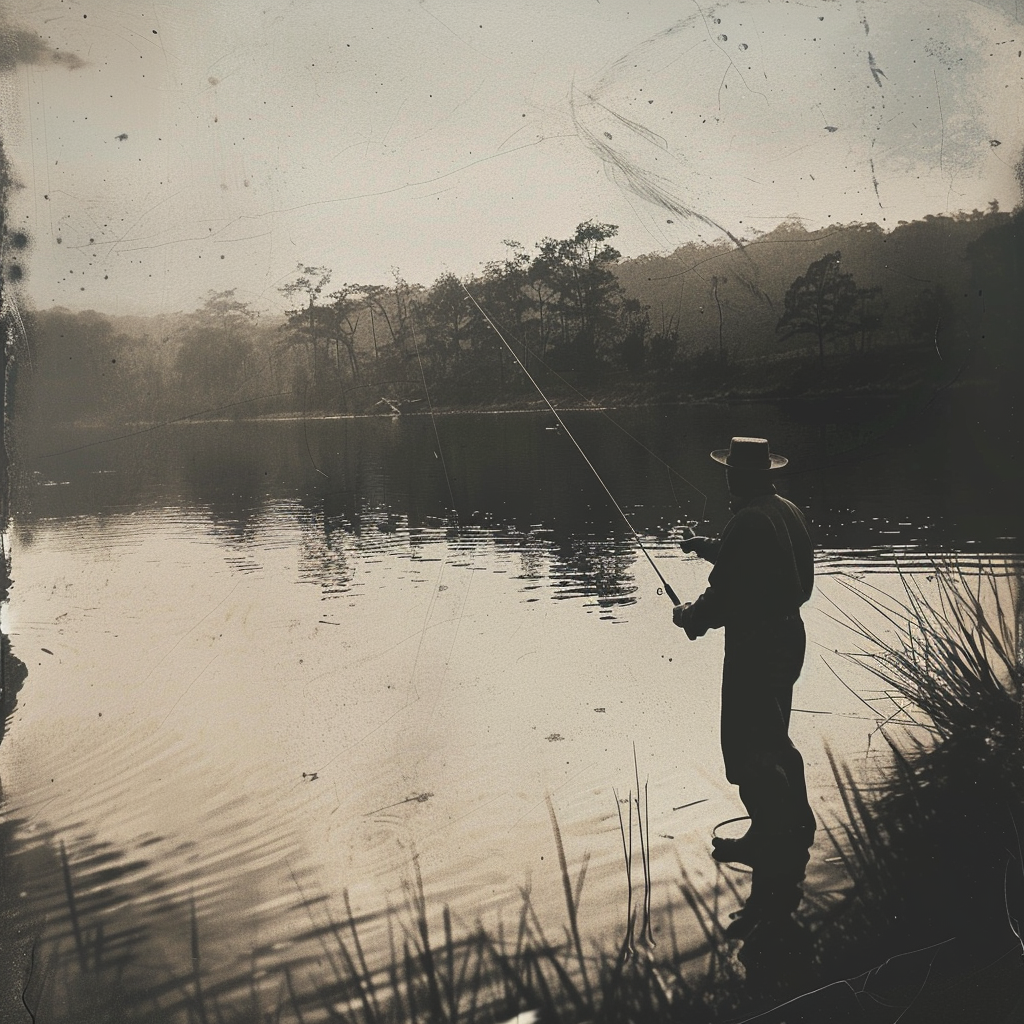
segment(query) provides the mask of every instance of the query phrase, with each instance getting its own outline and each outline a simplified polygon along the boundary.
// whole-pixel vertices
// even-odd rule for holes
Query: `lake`
[[[671,607],[649,562],[584,459],[550,413],[182,423],[123,432],[83,429],[21,440],[9,544],[14,584],[3,625],[28,674],[0,749],[5,811],[26,851],[67,849],[73,876],[99,919],[144,921],[170,957],[187,953],[188,939],[166,924],[194,902],[209,956],[227,963],[259,946],[268,960],[295,958],[305,933],[344,913],[345,893],[372,947],[383,948],[385,922],[406,906],[418,866],[429,905],[450,905],[457,930],[517,916],[523,887],[559,935],[565,913],[549,800],[573,874],[588,862],[580,925],[594,938],[621,932],[627,899],[619,821],[639,783],[646,796],[655,904],[679,901],[680,866],[695,879],[714,878],[706,848],[712,826],[743,811],[721,768],[717,736],[721,635],[692,644],[671,623]],[[927,577],[934,557],[954,555],[980,567],[1014,565],[1023,551],[1013,469],[1022,442],[984,402],[958,394],[784,405],[724,405],[568,412],[562,418],[683,601],[701,592],[709,567],[677,549],[684,524],[715,532],[729,517],[723,474],[706,454],[738,434],[766,435],[792,462],[779,476],[780,490],[807,510],[819,548],[817,591],[806,613],[811,647],[796,699],[794,735],[807,760],[814,807],[823,821],[838,813],[824,745],[867,770],[883,746],[862,696],[875,684],[841,655],[855,644],[835,612],[854,603],[843,583],[858,579],[898,593],[897,569]],[[819,834],[811,884],[836,885],[827,839]],[[59,885],[40,899],[60,903]]]

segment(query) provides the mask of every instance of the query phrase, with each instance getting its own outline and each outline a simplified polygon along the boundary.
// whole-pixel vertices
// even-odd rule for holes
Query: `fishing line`
[[[694,490],[704,501],[698,522],[704,520],[709,496],[674,467],[613,418],[591,398],[577,388],[548,364],[532,349],[525,342],[520,341],[526,353],[584,401],[595,411],[599,413],[656,461],[665,467],[668,472],[669,483],[677,506],[681,505],[671,479],[673,474]],[[495,321],[490,321],[493,327]]]
[[[725,838],[718,835],[718,830],[727,825],[739,822],[752,820],[749,815],[743,815],[724,820],[714,826],[711,833],[713,838]],[[749,874],[753,874],[752,868],[747,867],[738,867],[737,864],[742,862],[722,861],[718,861],[723,867],[727,867],[738,873]]]
[[[460,284],[472,302],[506,347],[549,408],[567,437],[571,440],[635,538],[637,543],[661,582],[667,596],[676,604],[680,603],[675,593],[662,574],[620,505],[595,467],[566,425],[556,409],[498,328],[470,292],[461,279]]]

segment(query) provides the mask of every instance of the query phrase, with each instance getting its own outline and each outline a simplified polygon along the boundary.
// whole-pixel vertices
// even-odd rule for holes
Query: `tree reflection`
[[[267,523],[301,526],[304,571],[342,586],[352,579],[344,551],[407,547],[441,542],[467,549],[515,547],[531,551],[525,575],[549,575],[559,582],[559,595],[596,599],[600,606],[634,601],[636,545],[630,526],[646,537],[671,535],[673,524],[706,516],[713,531],[727,516],[724,484],[706,452],[736,433],[767,434],[792,463],[780,480],[783,491],[808,508],[822,548],[1019,551],[1016,504],[1005,474],[1021,444],[1001,411],[983,408],[967,393],[909,405],[880,398],[821,406],[705,406],[619,411],[611,418],[593,413],[565,414],[566,423],[601,477],[601,482],[546,414],[376,417],[345,420],[186,424],[108,443],[82,432],[25,467],[15,485],[13,509],[26,539],[37,522],[63,523],[157,510],[204,523],[206,531],[240,550],[259,546]],[[628,514],[628,525],[609,499],[602,481]],[[1004,465],[994,466],[984,453],[999,452]]]

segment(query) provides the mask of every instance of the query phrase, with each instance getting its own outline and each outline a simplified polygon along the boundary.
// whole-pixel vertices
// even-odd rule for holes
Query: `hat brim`
[[[753,467],[747,466],[737,466],[729,461],[730,449],[721,449],[710,452],[711,458],[717,462],[730,468],[746,469],[754,471],[760,471]],[[788,464],[788,458],[772,453],[769,455],[770,461],[770,465],[765,469],[772,470],[781,468]]]

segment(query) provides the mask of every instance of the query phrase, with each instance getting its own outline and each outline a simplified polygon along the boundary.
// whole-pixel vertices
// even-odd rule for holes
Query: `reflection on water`
[[[699,879],[709,826],[738,812],[718,767],[716,681],[722,638],[685,646],[670,625],[669,606],[627,527],[571,444],[540,414],[437,417],[386,419],[182,425],[105,443],[83,432],[24,451],[14,507],[14,590],[5,621],[29,675],[0,753],[6,805],[28,850],[56,849],[62,840],[96,900],[89,913],[112,922],[130,900],[137,925],[174,917],[194,904],[210,942],[228,958],[261,947],[297,955],[286,939],[327,926],[317,899],[336,914],[345,889],[374,949],[386,946],[387,907],[402,905],[415,856],[428,902],[451,905],[459,929],[504,913],[529,878],[540,920],[562,921],[562,897],[545,797],[551,793],[572,863],[592,853],[580,917],[594,934],[620,927],[625,909],[615,792],[634,788],[632,748],[649,789],[652,873],[659,885],[674,886],[681,856]],[[1002,439],[1003,462],[988,461],[977,409],[967,420],[950,403],[915,410],[879,402],[875,407],[646,409],[612,414],[627,433],[599,414],[566,414],[567,422],[683,600],[703,588],[707,567],[680,554],[674,540],[683,522],[718,529],[728,517],[723,479],[705,453],[737,433],[766,434],[793,462],[782,489],[809,511],[821,549],[819,592],[807,615],[812,641],[826,655],[849,644],[825,607],[844,593],[828,575],[927,568],[932,553],[976,553],[980,565],[1015,559],[1022,547],[1007,466],[1018,439]],[[816,796],[827,804],[830,786],[821,740],[862,754],[871,723],[817,655],[809,659],[800,690],[802,739]],[[50,899],[67,898],[58,863]]]
[[[15,497],[24,529],[35,521],[163,508],[206,513],[211,534],[244,542],[267,504],[293,501],[310,512],[327,540],[338,531],[360,539],[406,526],[409,531],[442,526],[461,532],[475,527],[497,536],[545,536],[567,566],[588,562],[587,539],[615,542],[630,534],[572,444],[541,413],[288,422],[182,424],[108,441],[101,430],[26,441],[20,467],[23,485]],[[964,395],[923,403],[907,399],[842,401],[787,407],[757,405],[643,409],[563,416],[640,533],[662,534],[682,518],[721,523],[728,510],[720,470],[704,453],[738,432],[766,434],[792,461],[784,474],[786,493],[811,511],[821,546],[841,549],[901,545],[927,550],[1019,550],[1012,466],[1022,441],[1007,412]]]

